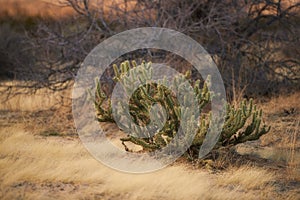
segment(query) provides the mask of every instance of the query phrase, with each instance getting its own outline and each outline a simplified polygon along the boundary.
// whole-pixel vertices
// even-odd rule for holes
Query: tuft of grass
[[[218,178],[218,181],[219,185],[228,187],[231,186],[238,186],[243,189],[246,190],[262,190],[272,183],[276,180],[276,177],[274,173],[264,169],[246,166],[242,166],[244,167],[236,168],[232,168]]]
[[[291,133],[291,137],[290,141],[287,165],[287,171],[288,177],[291,181],[292,180],[300,181],[300,154],[299,150],[297,153],[297,147],[299,132],[299,125],[300,121],[296,121],[295,124],[295,128]]]

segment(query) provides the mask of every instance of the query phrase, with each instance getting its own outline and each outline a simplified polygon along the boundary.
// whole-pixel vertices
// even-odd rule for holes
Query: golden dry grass
[[[78,139],[67,140],[59,137],[55,138],[46,138],[34,135],[30,132],[24,131],[24,125],[16,125],[2,128],[0,129],[0,177],[1,199],[13,199],[20,197],[27,199],[36,198],[43,195],[43,199],[52,199],[57,197],[61,199],[78,198],[95,198],[100,195],[104,199],[222,199],[255,199],[259,198],[263,200],[266,195],[272,199],[276,198],[275,188],[273,183],[276,178],[275,174],[265,169],[261,169],[246,167],[239,169],[231,169],[220,174],[212,174],[206,171],[200,170],[193,170],[188,169],[181,164],[172,166],[153,173],[136,175],[119,172],[106,167],[95,160],[85,149]],[[72,193],[65,192],[72,188]]]
[[[285,96],[284,95],[271,99],[268,103],[262,104],[262,108],[265,112],[267,116],[265,121],[272,126],[272,130],[273,134],[268,134],[262,137],[261,142],[262,146],[268,146],[267,150],[260,153],[266,158],[271,158],[275,160],[283,161],[285,165],[288,165],[288,173],[290,178],[300,181],[300,118],[300,104],[299,106],[300,92],[292,94]]]
[[[17,18],[26,16],[29,17],[37,17],[58,19],[65,16],[73,14],[74,12],[71,8],[58,6],[55,4],[56,0],[51,2],[52,1],[34,0],[11,0],[7,1],[5,0],[1,0],[0,3],[0,17],[7,16],[9,16],[13,18]]]
[[[258,142],[238,145],[237,149],[239,153],[250,155],[266,159],[275,163],[271,168],[278,169],[282,168],[282,175],[286,180],[295,181],[299,184],[300,178],[300,130],[299,126],[300,118],[300,107],[299,102],[300,94],[298,91],[297,93],[275,97],[267,101],[258,103],[263,110],[265,115],[264,119],[266,124],[271,125],[271,131],[267,134],[261,137],[261,138]]]
[[[64,84],[70,89],[61,91],[54,91],[48,88],[44,88],[33,90],[30,87],[30,82],[24,82],[17,80],[13,81],[5,81],[7,82],[2,81],[0,87],[0,95],[1,93],[0,100],[1,104],[0,105],[0,110],[23,111],[30,111],[47,110],[53,108],[59,108],[63,106],[71,106],[71,89],[72,81]],[[8,93],[8,88],[11,88]]]
[[[300,191],[296,189],[299,179],[299,153],[295,150],[299,147],[298,138],[298,127],[295,123],[295,118],[299,115],[289,115],[284,117],[280,116],[285,113],[284,109],[297,108],[298,93],[290,96],[275,98],[266,103],[259,103],[264,108],[267,122],[274,126],[271,132],[264,136],[261,141],[263,147],[250,149],[251,154],[272,160],[279,161],[281,157],[285,159],[284,165],[288,166],[282,169],[275,166],[275,170],[251,166],[233,167],[215,174],[203,169],[191,170],[185,164],[179,163],[156,172],[147,174],[137,175],[121,173],[104,166],[93,158],[86,150],[77,137],[43,137],[41,133],[52,128],[59,133],[66,125],[68,120],[64,116],[65,110],[54,114],[34,116],[21,116],[21,120],[16,118],[12,123],[5,124],[1,119],[0,138],[0,199],[31,199],[35,198],[50,199],[58,198],[63,199],[67,198],[84,199],[219,199],[283,199],[298,199]],[[8,110],[15,106],[15,110],[26,109],[32,112],[38,111],[47,98],[54,98],[53,95],[63,96],[71,91],[63,91],[57,94],[41,93],[41,97],[28,94],[28,105],[25,100],[27,96],[22,94],[18,96],[19,102],[13,99],[7,102],[10,107],[3,105],[1,109]],[[293,137],[284,137],[288,132],[279,133],[288,129]],[[111,127],[110,131],[117,131]],[[293,181],[291,190],[289,185]],[[271,144],[275,141],[279,141],[275,144]],[[284,151],[281,150],[284,146]]]
[[[57,20],[70,16],[75,14],[75,10],[68,6],[63,5],[64,1],[54,0],[53,1],[49,0],[10,0],[8,1],[4,0],[0,0],[0,18],[4,16],[4,18],[8,16],[12,18],[19,19],[25,16],[28,17],[39,17],[45,19],[49,18]],[[121,0],[106,1],[90,0],[90,8],[95,7],[103,9],[104,15],[110,17],[115,16],[119,17],[118,14],[126,12],[130,12],[130,10],[134,8],[136,4],[136,0],[131,0],[127,1]],[[125,6],[125,2],[128,4]]]
[[[265,169],[257,168],[246,166],[236,169],[237,168],[228,169],[230,170],[226,173],[225,173],[218,177],[219,183],[219,184],[224,186],[237,185],[242,188],[246,190],[257,189],[262,190],[269,184],[273,182],[271,181],[275,181],[275,177],[274,173],[266,171]]]

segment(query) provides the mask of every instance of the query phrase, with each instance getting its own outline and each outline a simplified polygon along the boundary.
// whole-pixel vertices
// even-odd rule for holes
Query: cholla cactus
[[[261,136],[266,133],[271,129],[264,124],[261,128],[262,114],[262,110],[257,110],[256,105],[253,106],[252,98],[247,106],[246,100],[241,102],[239,107],[235,109],[232,105],[227,105],[227,114],[226,121],[223,128],[221,135],[220,141],[222,142],[222,145],[235,144],[242,143],[247,141],[256,140]],[[252,119],[249,123],[247,120],[252,118]]]
[[[192,127],[193,120],[198,124],[197,129],[191,129],[188,131],[197,131],[191,145],[197,149],[201,146],[208,131],[211,117],[209,113],[201,116],[198,123],[196,116],[191,116],[189,121],[180,120],[193,108],[187,107],[182,107],[171,90],[166,87],[164,81],[157,83],[150,82],[152,75],[152,64],[144,62],[138,66],[134,60],[131,64],[128,60],[120,64],[120,67],[113,65],[115,77],[114,81],[121,83],[126,93],[131,95],[129,99],[129,111],[130,115],[126,115],[122,109],[118,110],[118,117],[125,117],[128,122],[132,121],[139,126],[132,127],[130,123],[126,124],[122,124],[120,128],[126,132],[135,132],[136,134],[131,134],[121,140],[127,150],[128,150],[124,142],[131,142],[142,147],[147,150],[154,150],[159,149],[167,145],[175,136],[181,123],[186,123],[186,128]],[[233,145],[251,140],[256,140],[271,129],[264,124],[261,128],[262,114],[262,110],[257,110],[251,99],[248,103],[245,99],[237,108],[228,104],[225,122],[216,148],[223,146]],[[95,106],[97,113],[97,117],[99,121],[107,121],[114,122],[110,100],[101,88],[100,82],[96,81]],[[204,107],[210,103],[211,94],[208,88],[210,82],[209,77],[204,83],[202,88],[200,88],[200,79],[193,84],[193,90],[198,106],[200,114]],[[172,84],[173,88],[181,88],[183,81],[191,74],[188,72],[184,75],[182,74],[175,77]],[[150,111],[153,105],[159,103],[167,113],[167,118],[158,110]],[[140,83],[140,87],[133,92],[132,84],[137,81]],[[154,119],[155,130],[149,130],[154,127],[147,127],[151,120]],[[140,129],[140,125],[148,129],[144,131],[132,129]],[[123,104],[119,106],[123,109]]]

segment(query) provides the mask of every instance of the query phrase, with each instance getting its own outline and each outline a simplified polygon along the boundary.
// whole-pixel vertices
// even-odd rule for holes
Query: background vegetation
[[[2,77],[24,80],[29,79],[37,83],[35,87],[48,86],[58,90],[62,83],[73,78],[80,64],[87,54],[98,44],[105,39],[119,32],[138,27],[150,26],[171,28],[184,33],[190,36],[204,46],[213,57],[222,74],[230,99],[235,100],[244,97],[252,97],[290,92],[299,89],[299,18],[299,3],[295,1],[260,0],[250,1],[198,1],[190,0],[186,1],[120,0],[107,2],[103,1],[75,0],[61,0],[53,4],[43,5],[44,12],[29,11],[15,4],[18,15],[11,16],[13,12],[8,9],[2,12],[1,23],[1,39],[0,56]],[[158,57],[161,55],[151,52],[140,52],[138,57]],[[174,56],[162,57],[165,62],[176,62]],[[56,13],[49,12],[55,6]],[[28,6],[28,2],[22,5]]]

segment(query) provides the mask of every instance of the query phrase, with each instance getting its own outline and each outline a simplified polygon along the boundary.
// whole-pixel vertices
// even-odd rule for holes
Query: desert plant
[[[130,134],[126,138],[121,138],[122,144],[126,147],[125,142],[131,142],[142,147],[147,150],[154,150],[159,149],[169,144],[171,140],[175,137],[180,126],[184,123],[185,130],[187,134],[181,139],[189,140],[190,135],[193,135],[190,150],[196,153],[202,144],[209,128],[211,116],[210,112],[204,112],[209,105],[213,93],[209,91],[210,77],[205,81],[200,89],[200,80],[191,83],[196,100],[196,106],[188,102],[189,96],[184,96],[183,101],[185,105],[180,105],[178,100],[172,90],[175,88],[185,88],[184,81],[190,74],[189,70],[185,75],[182,74],[175,76],[170,88],[166,87],[165,79],[157,83],[150,82],[152,75],[152,67],[151,62],[148,63],[144,62],[138,66],[134,60],[131,64],[128,60],[120,64],[120,67],[113,65],[114,73],[114,81],[119,82],[122,86],[126,94],[130,96],[128,104],[130,114],[126,114],[124,107],[120,102],[117,110],[117,115],[113,116],[111,100],[102,90],[100,81],[96,79],[96,88],[94,101],[97,114],[97,119],[102,122],[105,121],[116,122],[122,118],[126,118],[125,122],[129,123],[118,124],[123,131]],[[251,100],[244,100],[236,107],[227,103],[227,111],[224,125],[218,142],[215,148],[226,147],[252,140],[257,140],[261,136],[269,131],[270,127],[262,125],[262,110],[258,110]],[[166,109],[167,115],[165,115],[159,110],[151,110],[156,102]],[[199,113],[203,113],[201,117],[189,116],[190,110],[198,107]],[[153,133],[152,127],[147,127],[151,120],[154,119],[154,124],[156,128]],[[135,90],[131,87],[135,81],[139,82],[140,87]],[[133,127],[130,123],[132,121],[140,126]],[[139,129],[144,126],[146,131],[132,129]],[[193,128],[196,122],[196,129]],[[195,130],[196,134],[191,134]]]

